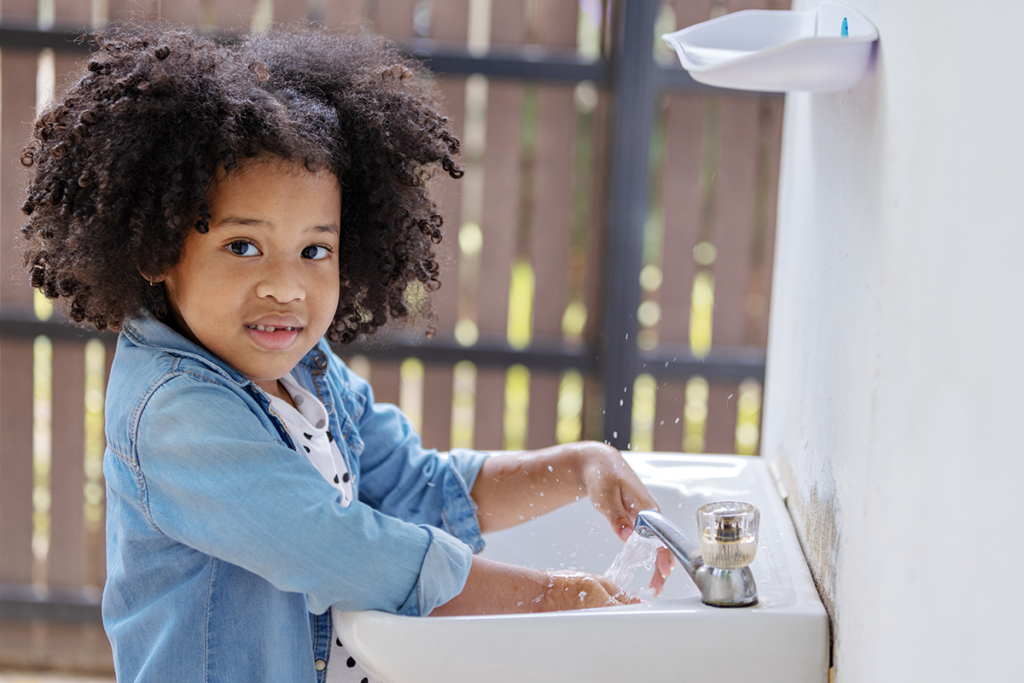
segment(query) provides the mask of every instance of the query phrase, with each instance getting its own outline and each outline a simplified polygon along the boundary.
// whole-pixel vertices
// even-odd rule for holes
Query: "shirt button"
[[[323,671],[327,665],[326,661],[321,659],[317,659],[314,664],[316,671]]]

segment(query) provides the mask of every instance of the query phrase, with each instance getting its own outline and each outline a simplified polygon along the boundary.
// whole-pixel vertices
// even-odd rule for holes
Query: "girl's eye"
[[[259,254],[259,251],[253,243],[240,240],[232,242],[228,245],[228,249],[232,254],[240,256],[255,256]]]
[[[302,257],[313,260],[321,260],[326,258],[331,254],[330,250],[326,247],[318,245],[311,245],[302,250]]]

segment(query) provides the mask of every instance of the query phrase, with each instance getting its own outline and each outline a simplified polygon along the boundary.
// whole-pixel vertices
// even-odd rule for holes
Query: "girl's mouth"
[[[256,324],[244,326],[249,336],[259,347],[269,351],[281,351],[289,349],[298,338],[303,328],[292,326],[279,326]]]
[[[262,332],[264,331],[268,332],[283,331],[295,331],[297,328],[289,326],[282,326],[274,327],[276,326],[254,325],[247,325],[246,327],[251,330],[257,330]]]

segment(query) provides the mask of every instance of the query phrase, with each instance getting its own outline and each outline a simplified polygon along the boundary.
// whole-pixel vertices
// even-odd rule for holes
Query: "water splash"
[[[657,551],[663,545],[657,540],[640,536],[636,533],[632,533],[610,567],[605,573],[605,577],[610,580],[623,591],[627,592],[637,570],[642,567],[646,570],[653,570]],[[639,597],[646,599],[653,597],[653,590],[647,588],[639,590]]]

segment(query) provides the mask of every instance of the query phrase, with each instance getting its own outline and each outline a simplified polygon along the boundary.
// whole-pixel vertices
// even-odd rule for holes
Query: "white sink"
[[[557,613],[433,618],[402,617],[380,612],[346,612],[337,625],[342,640],[362,666],[384,683],[629,683],[733,681],[748,683],[823,683],[828,671],[828,624],[785,507],[772,482],[765,462],[758,457],[629,453],[626,458],[659,501],[663,513],[695,539],[695,510],[706,503],[727,500],[750,502],[761,510],[758,553],[751,567],[758,587],[759,604],[744,608],[715,608],[703,604],[692,581],[678,564],[660,597],[645,604]],[[578,569],[603,575],[623,545],[606,521],[584,500],[516,528],[488,535],[483,555],[498,560],[544,569]],[[641,589],[651,576],[641,568],[631,588]]]

